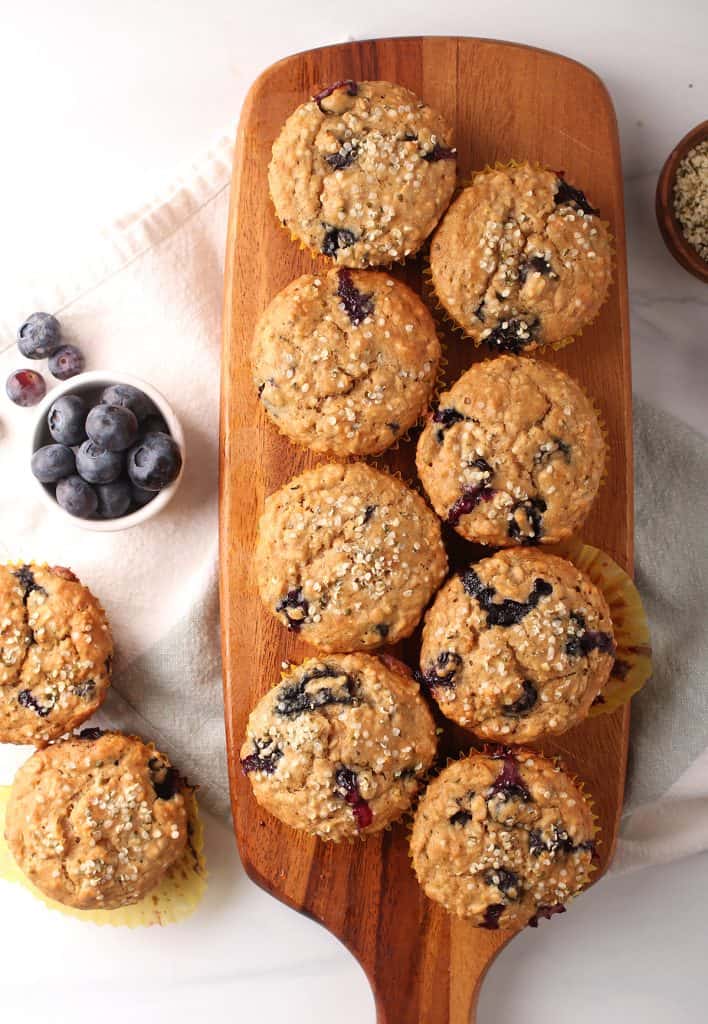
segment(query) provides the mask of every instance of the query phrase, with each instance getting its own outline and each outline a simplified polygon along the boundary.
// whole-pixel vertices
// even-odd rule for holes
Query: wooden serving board
[[[278,680],[283,659],[298,660],[311,651],[260,605],[251,565],[257,522],[265,497],[292,476],[321,460],[294,447],[266,420],[251,380],[248,356],[255,320],[275,293],[299,275],[327,263],[300,250],[278,224],[268,193],[267,170],[272,142],[289,113],[315,90],[339,79],[388,80],[406,85],[455,125],[459,179],[493,161],[524,157],[566,172],[567,180],[585,191],[612,226],[617,248],[615,283],[600,316],[579,341],[559,353],[543,354],[579,379],[601,408],[610,437],[607,481],[582,533],[582,539],[606,551],[628,570],[632,569],[632,472],[630,363],[622,182],[616,122],[611,100],[601,80],[583,65],[545,51],[490,40],[428,37],[380,40],[336,45],[291,56],[268,69],[254,83],[242,110],[233,178],[225,290],[221,423],[221,602],[226,721],[234,823],[242,860],[251,878],[285,903],[312,916],[342,940],[362,964],[373,987],[380,1024],[462,1024],[470,1019],[484,973],[511,933],[481,931],[452,918],[422,895],[407,858],[407,827],[401,824],[361,844],[335,846],[310,839],[281,824],[257,807],[238,761],[250,707]],[[612,854],[623,797],[629,714],[626,710],[595,718],[541,748],[549,754],[560,753],[571,770],[585,779],[595,800],[604,839],[599,851],[603,871]],[[451,380],[485,354],[439,323]],[[414,440],[379,460],[414,480]],[[446,726],[440,758],[471,746],[472,736]],[[423,257],[391,271],[420,292]],[[451,546],[453,565],[480,552],[456,539]],[[414,665],[418,645],[414,637],[398,653]]]

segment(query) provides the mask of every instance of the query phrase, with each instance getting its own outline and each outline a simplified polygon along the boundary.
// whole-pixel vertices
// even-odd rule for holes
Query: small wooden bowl
[[[680,224],[675,215],[673,205],[673,194],[677,168],[688,152],[708,137],[708,121],[704,121],[686,134],[671,152],[664,165],[658,179],[655,204],[657,221],[666,246],[677,261],[687,270],[702,281],[708,283],[708,262],[703,260],[685,238]]]

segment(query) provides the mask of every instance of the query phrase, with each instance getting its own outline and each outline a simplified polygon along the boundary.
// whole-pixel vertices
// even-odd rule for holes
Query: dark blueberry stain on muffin
[[[327,113],[321,106],[321,101],[332,95],[336,90],[346,87],[347,95],[354,96],[358,95],[358,86],[356,82],[352,80],[340,80],[321,90],[312,96],[312,100],[317,103],[320,110],[324,113]]]
[[[505,716],[514,717],[521,717],[529,713],[536,705],[538,698],[538,693],[536,688],[532,682],[528,680],[522,680],[522,684],[523,695],[511,704],[503,705],[502,712]]]
[[[95,693],[96,685],[94,680],[90,679],[74,685],[72,688],[73,693],[78,697],[86,699],[93,696]]]
[[[97,740],[104,734],[104,730],[98,727],[88,727],[83,729],[77,734],[77,738],[82,740],[93,741]]]
[[[455,687],[455,675],[462,664],[462,658],[457,652],[446,650],[439,653],[434,663],[430,664],[425,671],[415,673],[416,679],[425,687],[431,690],[438,686]]]
[[[18,570],[12,572],[12,574],[18,581],[23,589],[23,603],[26,605],[29,595],[35,591],[47,596],[46,590],[38,584],[35,579],[34,574],[30,566],[24,565]]]
[[[337,152],[325,156],[326,161],[333,170],[341,170],[346,168],[355,162],[358,156],[358,147],[355,142],[346,141]]]
[[[357,326],[373,313],[374,307],[373,294],[360,292],[354,283],[351,272],[348,268],[340,268],[338,272],[339,283],[337,293],[352,324]]]
[[[500,795],[504,801],[513,798],[517,798],[524,802],[532,802],[532,797],[521,776],[518,763],[512,751],[507,748],[502,748],[501,752],[492,756],[503,760],[502,770],[490,787],[486,796],[487,801]]]
[[[393,421],[386,423],[386,426],[390,429],[392,433],[397,434],[400,430],[400,423]]]
[[[496,592],[494,587],[485,585],[473,569],[468,569],[461,574],[461,579],[464,590],[471,597],[477,600],[487,617],[487,624],[489,628],[496,626],[507,627],[517,624],[537,606],[542,598],[550,595],[553,589],[552,584],[541,578],[535,579],[527,600],[523,602],[507,599],[494,603]]]
[[[376,631],[383,640],[388,636],[390,629],[389,625],[386,623],[378,623],[374,626]]]
[[[106,659],[104,665],[106,674],[110,676],[112,671],[113,661],[113,656],[109,654]]]
[[[279,761],[283,755],[283,751],[273,743],[271,739],[258,740],[254,739],[255,752],[241,759],[241,766],[245,774],[256,771],[273,774]]]
[[[433,422],[440,424],[435,436],[438,444],[442,444],[446,431],[456,424],[470,419],[466,415],[451,407],[435,409],[432,418]]]
[[[322,247],[322,251],[324,255],[331,256],[335,256],[339,250],[348,248],[355,244],[357,237],[351,230],[344,228],[338,228],[324,223],[325,232]]]
[[[495,885],[504,895],[517,900],[521,891],[518,877],[514,872],[504,868],[499,868],[488,871],[485,876],[485,883],[490,886]]]
[[[630,663],[620,658],[615,658],[611,674],[611,676],[620,680],[625,680],[631,669]]]
[[[546,852],[552,855],[559,853],[566,855],[581,851],[587,851],[594,852],[595,844],[593,840],[584,841],[575,845],[566,830],[559,825],[553,824],[551,828],[551,833],[549,839],[544,839],[540,829],[531,829],[529,833],[529,851],[531,855],[537,857]]]
[[[170,800],[176,795],[180,787],[180,779],[178,771],[173,767],[168,767],[163,764],[155,773],[152,777],[152,784],[157,798],[161,800]]]
[[[539,325],[537,320],[529,322],[516,318],[504,321],[496,327],[492,329],[490,333],[484,340],[491,351],[515,354],[520,354],[534,339],[537,333]]]
[[[485,309],[485,301],[483,298],[482,300],[474,312],[475,317],[483,323],[485,322],[484,307]]]
[[[538,498],[529,498],[516,502],[512,507],[509,517],[508,535],[518,543],[525,546],[535,545],[539,543],[543,535],[543,515],[546,511],[547,507],[545,500]],[[517,512],[521,513],[526,522],[525,526],[517,516]]]
[[[299,587],[291,590],[276,605],[275,609],[276,613],[283,615],[286,620],[287,628],[291,631],[298,632],[301,628],[308,614],[309,608],[308,602],[303,597],[302,591]]]
[[[454,527],[458,525],[462,516],[471,513],[481,501],[491,501],[497,492],[490,485],[494,475],[494,470],[483,458],[477,457],[466,465],[475,468],[480,472],[482,478],[479,483],[468,485],[464,488],[462,494],[447,512],[446,522]]]
[[[566,912],[566,907],[562,904],[556,904],[551,906],[543,905],[539,906],[534,914],[528,922],[529,927],[537,928],[540,919],[548,919],[557,914],[561,914]]]
[[[485,910],[484,919],[480,927],[481,927],[491,930],[497,930],[499,927],[499,919],[505,908],[503,904],[490,904]]]
[[[538,273],[544,276],[550,275],[552,271],[552,267],[544,257],[539,255],[535,255],[526,260],[519,265],[518,272],[519,280],[521,284],[525,283],[529,274]]]
[[[534,456],[534,464],[543,466],[552,460],[555,455],[561,454],[566,464],[570,464],[571,460],[571,446],[560,438],[554,437],[551,441],[541,446]]]
[[[43,705],[37,700],[29,689],[20,691],[17,698],[19,705],[34,712],[39,716],[44,718],[48,716],[52,710],[56,702],[55,698],[51,698],[51,703],[47,705]]]
[[[368,523],[376,510],[377,506],[375,505],[368,505],[364,512],[363,524]]]
[[[427,162],[437,162],[443,160],[456,160],[457,150],[453,147],[447,147],[436,142],[433,147],[422,155],[422,159]]]
[[[567,183],[563,178],[558,178],[558,187],[554,197],[554,201],[556,205],[571,205],[581,210],[586,214],[599,216],[600,211],[590,205],[584,193],[580,190],[575,188]]]
[[[282,686],[276,695],[275,711],[282,716],[292,718],[331,705],[355,705],[359,703],[357,695],[357,683],[353,676],[332,665],[325,665],[311,669],[304,673],[297,682]],[[327,679],[340,681],[336,689],[331,686],[319,686],[307,689],[311,683]]]
[[[565,649],[566,654],[572,657],[583,656],[588,656],[592,651],[597,650],[603,653],[615,654],[615,645],[611,635],[605,632],[586,629],[585,617],[580,613],[572,612],[570,618],[573,628],[566,642]]]
[[[449,820],[450,824],[463,826],[473,819],[471,813],[462,809],[450,815]]]
[[[368,803],[361,795],[358,784],[358,775],[350,769],[345,767],[339,767],[335,774],[335,785],[336,791],[351,807],[359,830],[365,829],[372,823],[373,814]]]

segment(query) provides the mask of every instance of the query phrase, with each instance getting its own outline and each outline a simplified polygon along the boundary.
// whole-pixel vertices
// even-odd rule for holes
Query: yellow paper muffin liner
[[[610,229],[610,223],[600,218],[600,222],[607,230],[610,253],[610,271],[605,294],[596,314],[573,334],[553,342],[536,342],[533,347],[526,348],[522,354],[529,354],[550,349],[556,351],[563,349],[581,337],[586,329],[590,327],[597,319],[608,298],[615,279],[616,254],[614,236]],[[429,301],[437,310],[449,328],[474,344],[477,349],[486,343],[483,339],[474,339],[450,313],[434,287],[430,263],[423,269],[424,291]],[[450,204],[438,223],[435,230],[439,227],[460,193],[470,186],[478,175],[496,170],[502,171],[515,169],[527,163],[536,170],[548,171],[553,170],[536,161],[512,159],[505,162],[497,161],[492,164],[486,164],[479,170],[471,171],[455,192]]]
[[[24,874],[15,861],[4,838],[6,813],[11,787],[0,785],[0,879],[21,885],[50,909],[80,920],[103,926],[120,926],[132,928],[175,923],[191,915],[203,898],[207,882],[207,872],[204,854],[203,829],[199,816],[194,788],[186,787],[182,790],[186,805],[188,825],[188,841],[183,856],[166,874],[156,888],[133,905],[111,910],[81,910],[66,906],[44,895]]]

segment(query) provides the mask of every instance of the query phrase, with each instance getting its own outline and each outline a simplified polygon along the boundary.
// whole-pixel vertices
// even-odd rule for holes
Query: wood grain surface
[[[479,930],[453,919],[423,896],[411,871],[404,823],[360,844],[331,846],[289,830],[258,807],[237,761],[249,711],[258,698],[278,681],[283,659],[300,660],[309,650],[260,605],[251,566],[258,517],[265,497],[292,476],[321,460],[294,447],[266,420],[251,380],[248,356],[255,321],[273,295],[295,277],[325,263],[298,249],[278,223],[267,190],[267,168],[272,143],[287,115],[318,88],[339,79],[384,79],[404,84],[445,115],[455,127],[460,181],[487,163],[525,157],[565,172],[568,181],[583,189],[613,227],[617,252],[615,278],[610,297],[599,317],[578,342],[560,352],[542,355],[572,373],[595,399],[607,427],[609,442],[608,478],[580,537],[605,550],[630,572],[632,567],[632,478],[630,365],[622,181],[615,114],[604,84],[583,65],[545,51],[489,40],[429,37],[380,40],[336,45],[290,57],[269,68],[253,85],[242,111],[233,180],[225,289],[221,424],[221,601],[225,707],[234,823],[241,856],[249,876],[276,897],[313,917],[341,939],[362,964],[374,990],[379,1024],[463,1024],[471,1019],[483,973],[512,934]],[[582,776],[595,800],[604,840],[599,851],[603,871],[611,857],[622,803],[627,752],[628,710],[594,719],[540,748],[550,754],[560,753],[571,770]],[[485,354],[438,322],[451,380]],[[414,479],[414,439],[379,460]],[[440,758],[468,749],[474,738],[446,725]],[[391,272],[420,291],[423,256]],[[456,537],[450,543],[453,566],[480,553]],[[416,637],[397,652],[414,665]]]

